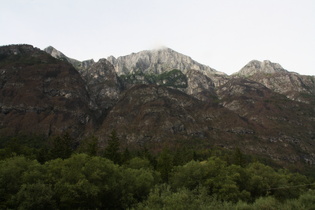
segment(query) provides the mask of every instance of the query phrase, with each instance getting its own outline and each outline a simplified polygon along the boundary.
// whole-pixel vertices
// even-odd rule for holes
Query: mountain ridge
[[[109,134],[112,130],[117,130],[123,145],[145,147],[153,149],[159,148],[163,145],[176,146],[182,140],[190,145],[200,141],[205,148],[218,146],[230,149],[240,148],[246,153],[259,155],[270,158],[283,164],[294,163],[302,164],[308,162],[311,166],[315,164],[315,150],[313,146],[315,138],[314,84],[315,79],[311,76],[303,76],[286,71],[268,61],[257,63],[254,75],[228,75],[212,73],[206,74],[200,69],[165,69],[158,74],[147,68],[159,62],[156,56],[149,65],[138,65],[139,71],[132,71],[118,76],[116,69],[106,58],[85,66],[72,64],[69,60],[63,57],[57,59],[46,53],[30,46],[0,47],[0,84],[2,95],[0,106],[0,133],[14,127],[15,131],[35,132],[38,127],[47,135],[54,135],[67,130],[80,139],[88,135],[94,134],[99,138],[100,144],[105,145]],[[169,65],[176,67],[178,63],[188,61],[178,66],[187,67],[192,62],[188,56],[182,57],[176,53],[167,59],[175,59],[177,55],[181,57],[180,61],[174,61]],[[34,109],[18,109],[12,100],[26,107],[35,107]],[[135,54],[131,67],[141,56]],[[270,73],[256,70],[265,66]],[[27,100],[27,95],[31,96],[34,100]],[[49,118],[49,126],[39,127],[46,124]],[[20,51],[25,53],[20,55],[14,55]],[[34,101],[38,103],[37,107],[32,104]],[[25,97],[16,98],[16,95]],[[168,50],[166,54],[173,52]],[[166,61],[159,63],[164,65]]]

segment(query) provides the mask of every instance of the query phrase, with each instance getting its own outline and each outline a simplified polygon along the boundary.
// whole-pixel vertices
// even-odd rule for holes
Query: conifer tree
[[[104,156],[109,159],[113,161],[113,162],[117,164],[117,163],[121,163],[121,155],[119,151],[120,147],[120,144],[119,139],[115,130],[113,130],[110,135],[109,137],[108,144],[105,150]]]

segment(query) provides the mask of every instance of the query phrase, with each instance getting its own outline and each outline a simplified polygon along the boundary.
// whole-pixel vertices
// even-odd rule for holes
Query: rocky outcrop
[[[214,82],[215,86],[218,86],[226,82],[227,76],[225,73],[217,71],[214,69],[202,64],[198,63],[188,56],[184,55],[173,50],[168,48],[161,48],[163,49],[149,50],[143,51],[136,53],[132,53],[132,54],[115,58],[112,56],[108,57],[108,59],[114,66],[116,71],[119,76],[124,75],[137,74],[140,72],[144,74],[160,74],[177,69],[181,71],[186,74],[191,70],[199,71],[199,72],[208,77]]]
[[[239,71],[236,73],[234,74],[236,75],[248,77],[258,73],[268,74],[272,74],[280,72],[288,72],[284,69],[283,69],[281,65],[277,63],[272,63],[272,62],[268,60],[264,60],[263,62],[256,60],[252,60]]]
[[[92,109],[98,110],[99,114],[97,115],[102,115],[103,111],[113,106],[114,102],[118,99],[122,86],[113,66],[110,62],[105,59],[100,59],[97,63],[93,59],[82,61],[83,62],[68,57],[61,52],[54,48],[50,46],[46,48],[45,47],[44,51],[56,58],[63,61],[67,61],[75,67],[81,75],[85,81],[90,96],[93,104],[98,105]]]
[[[172,80],[173,78],[166,79],[161,82],[155,82],[148,79],[154,77],[151,75],[161,75],[164,79],[167,72],[172,72],[175,70],[181,71],[187,79],[182,81],[181,79],[182,85],[168,85],[178,89],[201,100],[212,100],[215,95],[214,91],[214,87],[222,85],[228,80],[228,76],[209,67],[201,64],[186,56],[168,48],[164,48],[162,49],[142,51],[138,53],[134,53],[129,55],[116,58],[112,56],[108,57],[108,59],[114,66],[117,73],[122,79],[126,87],[130,87],[134,84],[150,84],[165,85],[166,80]]]
[[[70,58],[65,55],[64,54],[53,47],[51,46],[50,46],[46,48],[45,47],[44,51],[51,55],[51,56],[60,60],[66,61],[73,65],[73,67],[77,69],[79,71],[83,71],[87,69],[93,64],[95,63],[93,59],[87,60],[82,62],[72,58]]]
[[[119,76],[121,80],[114,80],[122,83],[116,85],[127,90],[137,84],[153,84],[176,88],[201,100],[209,101],[215,98],[214,88],[224,84],[228,81],[228,76],[209,67],[201,64],[193,60],[189,57],[168,48],[162,48],[164,49],[141,51],[141,52],[119,57],[117,59],[111,56],[106,59],[112,64],[113,64],[116,72]],[[69,58],[59,51],[49,46],[45,51],[59,59],[68,61],[70,63],[80,72],[84,79],[87,79],[86,75],[95,71],[95,66],[91,71],[90,69],[95,62],[91,60],[80,62]],[[87,82],[89,83],[93,82],[93,78],[89,78]],[[94,77],[95,80],[99,80],[98,77]],[[100,84],[100,81],[94,81],[99,84]]]
[[[187,71],[192,69],[204,72],[206,74],[217,74],[224,75],[224,73],[215,70],[207,66],[201,64],[195,61],[189,57],[179,53],[171,49],[167,48],[162,49],[141,51],[137,53],[133,53],[129,55],[118,57],[117,59],[112,56],[107,59],[113,64],[118,75],[126,75],[140,71],[147,74],[160,74],[174,69],[178,69],[186,73]]]
[[[109,113],[103,123],[97,135],[102,139],[109,134],[110,131],[114,129],[118,132],[126,145],[144,145],[151,147],[152,145],[166,143],[170,145],[174,144],[176,139],[189,140],[190,144],[194,144],[193,139],[198,138],[203,139],[211,145],[222,144],[225,140],[229,143],[230,137],[236,134],[227,131],[233,130],[237,130],[236,125],[250,131],[251,129],[250,125],[236,114],[222,107],[210,105],[184,93],[178,90],[156,85],[136,85],[124,93],[121,98]]]
[[[263,151],[261,146],[251,150],[258,153],[263,152],[273,159],[281,162],[285,161],[296,162],[304,162],[304,154],[313,157],[310,159],[315,160],[315,155],[309,155],[314,153],[314,148],[311,146],[314,144],[315,136],[314,130],[315,126],[314,120],[315,112],[313,105],[292,101],[285,96],[275,92],[263,85],[252,80],[240,78],[234,78],[218,89],[218,93],[222,105],[252,123],[255,127],[255,142],[259,142],[265,144]],[[290,160],[286,154],[290,154]]]
[[[204,101],[211,101],[216,100],[217,96],[216,95],[214,82],[208,77],[201,72],[199,71],[194,70],[190,70],[186,72],[188,84],[187,88],[183,90],[189,95],[193,96],[198,99]]]
[[[85,84],[80,75],[70,64],[58,60],[54,58],[42,51],[29,45],[13,45],[0,48],[0,134],[5,135],[16,134],[20,132],[25,133],[34,133],[48,135],[59,134],[63,132],[68,131],[76,135],[82,134],[90,124],[93,118],[89,105],[90,99],[87,91],[85,88]]]
[[[106,109],[113,106],[119,97],[121,90],[121,84],[113,66],[105,59],[100,59],[99,61],[90,66],[87,70],[81,71],[81,74],[87,85],[91,99],[94,103],[98,105],[97,109],[101,111],[101,110]]]
[[[238,72],[232,76],[236,77],[240,77],[247,78],[251,80],[255,81],[264,85],[270,89],[276,92],[284,95],[293,100],[300,101],[306,103],[310,103],[315,104],[315,76],[308,76],[300,75],[294,72],[290,72],[284,69],[278,64],[267,61],[259,62],[261,61],[251,61]]]

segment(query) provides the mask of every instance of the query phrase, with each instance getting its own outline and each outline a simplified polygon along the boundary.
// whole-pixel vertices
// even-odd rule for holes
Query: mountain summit
[[[260,73],[273,74],[279,72],[286,72],[286,71],[280,64],[276,63],[272,63],[272,62],[268,60],[264,60],[263,62],[256,60],[252,60],[246,65],[238,72],[235,74],[242,76],[251,76],[255,74]]]
[[[185,74],[189,70],[195,70],[200,71],[207,75],[210,74],[214,74],[225,75],[225,74],[207,66],[199,63],[195,61],[190,57],[177,52],[169,48],[163,48],[152,50],[147,50],[136,53],[133,53],[129,55],[118,57],[117,59],[112,56],[108,57],[108,59],[114,66],[118,75],[134,73],[140,71],[147,74],[159,74],[176,69],[181,70]]]

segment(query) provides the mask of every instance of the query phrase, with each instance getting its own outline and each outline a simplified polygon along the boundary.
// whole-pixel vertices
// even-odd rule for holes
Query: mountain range
[[[145,147],[156,151],[165,146],[178,147],[182,145],[193,145],[207,149],[216,146],[232,149],[237,148],[248,154],[253,154],[272,159],[280,164],[304,164],[315,165],[315,77],[302,75],[283,69],[281,65],[270,61],[251,61],[236,73],[229,76],[208,66],[201,64],[187,56],[168,48],[143,51],[116,58],[112,56],[95,61],[94,60],[80,61],[68,57],[53,47],[47,47],[43,51],[30,45],[11,45],[0,47],[0,134],[4,136],[19,133],[34,133],[51,136],[67,132],[79,139],[91,135],[97,136],[101,144],[106,144],[107,137],[112,130],[116,130],[122,145],[130,147]]]

